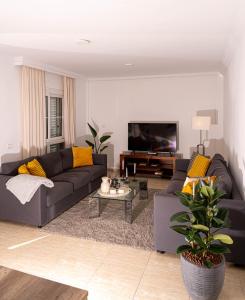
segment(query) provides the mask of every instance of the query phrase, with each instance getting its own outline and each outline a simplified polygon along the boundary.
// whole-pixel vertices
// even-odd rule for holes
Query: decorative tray
[[[132,191],[132,189],[128,187],[120,187],[119,191],[120,190],[123,190],[123,193],[119,193],[118,190],[114,189],[112,189],[116,191],[117,192],[113,194],[107,193],[103,193],[99,188],[98,193],[98,194],[103,197],[110,198],[120,197],[124,196],[128,194]]]

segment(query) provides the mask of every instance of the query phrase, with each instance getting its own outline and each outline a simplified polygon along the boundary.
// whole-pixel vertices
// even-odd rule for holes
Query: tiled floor
[[[0,222],[0,265],[22,271],[56,281],[85,289],[89,291],[89,300],[125,300],[129,299],[146,300],[178,299],[182,300],[189,299],[182,282],[181,276],[179,259],[176,255],[162,254],[118,245],[108,244],[65,236],[51,234],[41,239],[34,241],[38,238],[47,235],[36,228],[12,224],[5,222]],[[245,269],[238,268],[227,264],[225,284],[222,294],[220,298],[226,300],[231,299],[240,300],[245,299]],[[150,187],[155,188],[159,188],[166,185],[166,181],[156,180],[149,180]],[[31,244],[21,244],[30,240],[34,240]]]

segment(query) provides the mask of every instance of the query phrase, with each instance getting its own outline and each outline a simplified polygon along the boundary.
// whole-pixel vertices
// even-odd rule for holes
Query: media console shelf
[[[180,154],[175,154],[171,156],[163,154],[151,154],[140,152],[123,152],[120,156],[120,176],[126,176],[126,167],[128,170],[128,176],[133,175],[134,171],[134,164],[136,167],[136,175],[160,177],[164,177],[168,178],[172,176],[175,169],[175,162],[177,158],[181,158],[183,156]]]

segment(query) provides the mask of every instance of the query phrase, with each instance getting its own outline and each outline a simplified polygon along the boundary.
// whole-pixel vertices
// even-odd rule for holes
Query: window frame
[[[64,137],[64,94],[62,90],[51,89],[47,89],[45,95],[45,117],[44,115],[45,123],[44,129],[45,131],[45,141],[46,145],[47,153],[50,153],[50,146],[56,144],[61,144],[65,142]],[[51,104],[51,100],[50,102],[51,97],[55,97],[63,99],[62,100],[62,136],[56,137],[50,137],[51,132],[50,127],[50,114],[51,108],[50,110]],[[46,114],[46,96],[48,99],[48,117]],[[47,129],[47,124],[46,119],[48,119],[48,127]],[[46,133],[48,133],[48,137],[46,139]]]

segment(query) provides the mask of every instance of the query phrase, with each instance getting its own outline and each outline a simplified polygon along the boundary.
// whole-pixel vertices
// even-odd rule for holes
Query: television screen
[[[141,122],[137,123],[131,122],[133,123],[128,123],[128,150],[137,151],[160,152],[177,152],[177,122],[167,123],[145,123]]]

